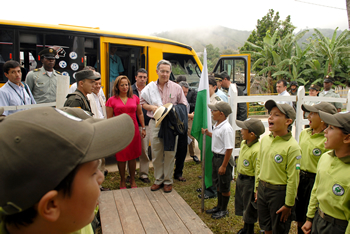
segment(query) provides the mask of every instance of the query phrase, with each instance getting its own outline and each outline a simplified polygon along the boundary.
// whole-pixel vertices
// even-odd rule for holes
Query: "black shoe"
[[[200,161],[196,155],[192,156],[190,157],[192,157],[194,162],[199,163]]]
[[[218,207],[214,207],[214,208],[207,210],[206,211],[207,214],[212,214],[216,213],[220,211],[220,208]]]
[[[150,182],[149,178],[138,178],[144,183],[145,183],[149,184]]]
[[[216,213],[212,214],[211,218],[215,219],[219,219],[225,217],[226,215],[227,217],[229,213],[226,209],[226,211],[220,211]]]
[[[210,197],[205,194],[204,195],[204,199],[209,199]],[[200,195],[199,193],[198,198],[200,198],[201,200],[202,196],[201,193]]]
[[[199,188],[195,190],[200,193],[201,191],[202,193],[202,188]]]
[[[241,229],[236,233],[239,234],[246,234],[246,230],[242,228],[243,229]]]

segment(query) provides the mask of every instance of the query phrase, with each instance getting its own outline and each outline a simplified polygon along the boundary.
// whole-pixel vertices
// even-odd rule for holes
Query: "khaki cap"
[[[337,110],[334,105],[331,104],[326,102],[322,102],[314,105],[310,105],[302,104],[302,110],[306,112],[312,112],[319,113],[319,111],[323,111],[327,113],[333,114],[337,113]]]
[[[247,129],[251,132],[253,132],[256,136],[260,136],[261,135],[265,132],[265,128],[261,120],[253,118],[249,118],[244,121],[236,120],[236,125],[243,129]]]
[[[208,107],[212,110],[220,110],[218,111],[223,112],[226,117],[233,112],[232,111],[232,110],[229,104],[223,101],[220,101],[214,104],[208,104]]]
[[[265,108],[268,109],[269,114],[270,112],[273,107],[277,107],[280,111],[294,121],[296,117],[296,113],[293,107],[288,104],[278,104],[273,100],[267,100],[265,104]]]
[[[0,210],[7,215],[18,213],[33,206],[49,191],[55,189],[64,178],[79,165],[85,163],[113,155],[128,146],[134,136],[134,124],[129,115],[125,114],[105,120],[90,118],[83,120],[52,107],[40,107],[15,113],[5,117],[0,117],[0,135],[3,136],[0,142],[0,191]]]
[[[97,73],[95,71],[89,70],[82,70],[80,71],[75,74],[75,78],[77,82],[78,82],[85,79],[90,79],[97,80],[101,78],[101,76]]]
[[[337,127],[345,129],[349,134],[350,132],[350,112],[343,112],[337,113],[333,115],[322,111],[319,111],[320,118],[327,124]]]

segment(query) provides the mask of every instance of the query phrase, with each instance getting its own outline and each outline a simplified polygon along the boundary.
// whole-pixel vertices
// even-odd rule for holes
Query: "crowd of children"
[[[307,113],[310,127],[301,131],[299,143],[293,138],[290,128],[296,117],[296,111],[289,104],[277,104],[274,100],[269,100],[264,104],[269,113],[268,126],[271,133],[258,140],[265,130],[263,123],[257,119],[249,119],[235,122],[241,129],[243,140],[237,164],[235,200],[235,214],[243,217],[244,225],[239,234],[254,234],[254,224],[259,220],[260,228],[267,233],[289,233],[292,220],[298,221],[298,233],[344,233],[349,234],[350,206],[350,151],[350,113],[337,113],[336,109],[332,104],[323,102],[312,105],[302,105],[302,110]],[[212,137],[213,165],[213,185],[217,186],[218,196],[217,206],[206,211],[214,220],[228,215],[227,204],[230,197],[230,183],[226,183],[232,178],[232,166],[229,159],[233,149],[232,139],[233,131],[226,119],[231,112],[230,106],[224,102],[219,102],[214,105],[208,105],[212,112],[212,117],[215,122],[212,132],[202,128],[202,133]]]

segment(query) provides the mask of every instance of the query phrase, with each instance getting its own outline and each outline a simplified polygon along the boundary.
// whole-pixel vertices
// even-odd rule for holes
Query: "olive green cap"
[[[269,114],[273,107],[276,107],[284,114],[294,121],[296,118],[296,113],[293,107],[288,104],[278,104],[273,100],[267,100],[265,104],[265,108],[268,109]]]
[[[350,112],[343,112],[337,113],[333,115],[322,111],[319,111],[320,118],[327,124],[337,127],[345,129],[349,134],[350,132]]]
[[[227,102],[221,101],[218,102],[214,104],[208,104],[208,107],[212,110],[217,110],[221,112],[223,112],[226,117],[233,112],[232,111],[232,110],[230,106]]]
[[[302,104],[302,110],[306,112],[312,112],[319,113],[319,111],[323,111],[327,113],[333,114],[337,113],[337,110],[334,105],[331,104],[326,102],[320,102],[320,103],[312,105],[310,105]]]
[[[265,132],[265,128],[261,120],[253,118],[249,118],[244,121],[236,120],[236,125],[243,129],[247,129],[251,132],[253,132],[256,136],[260,136],[261,135]]]
[[[50,107],[39,107],[28,110],[18,112],[5,117],[0,117],[0,135],[3,136],[0,143],[0,212],[9,215],[21,212],[33,206],[48,192],[55,189],[64,178],[79,165],[85,163],[113,155],[127,147],[134,137],[134,124],[129,115],[124,114],[108,119],[87,118],[83,120],[61,110]]]

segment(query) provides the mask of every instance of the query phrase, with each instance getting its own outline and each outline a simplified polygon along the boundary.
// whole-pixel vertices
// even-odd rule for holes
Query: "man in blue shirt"
[[[124,72],[124,68],[122,64],[122,62],[119,56],[117,54],[116,56],[117,47],[113,46],[111,46],[110,51],[110,65],[109,63],[110,69],[110,95],[112,96],[113,85],[115,80],[120,74],[120,73]]]
[[[21,78],[22,76],[20,64],[16,61],[12,60],[8,60],[3,66],[4,73],[8,80],[4,86],[0,90],[0,106],[16,106],[36,104],[36,103],[30,90],[29,87],[21,82]],[[5,110],[2,115],[6,116],[11,114],[26,109],[21,109],[17,110]]]

